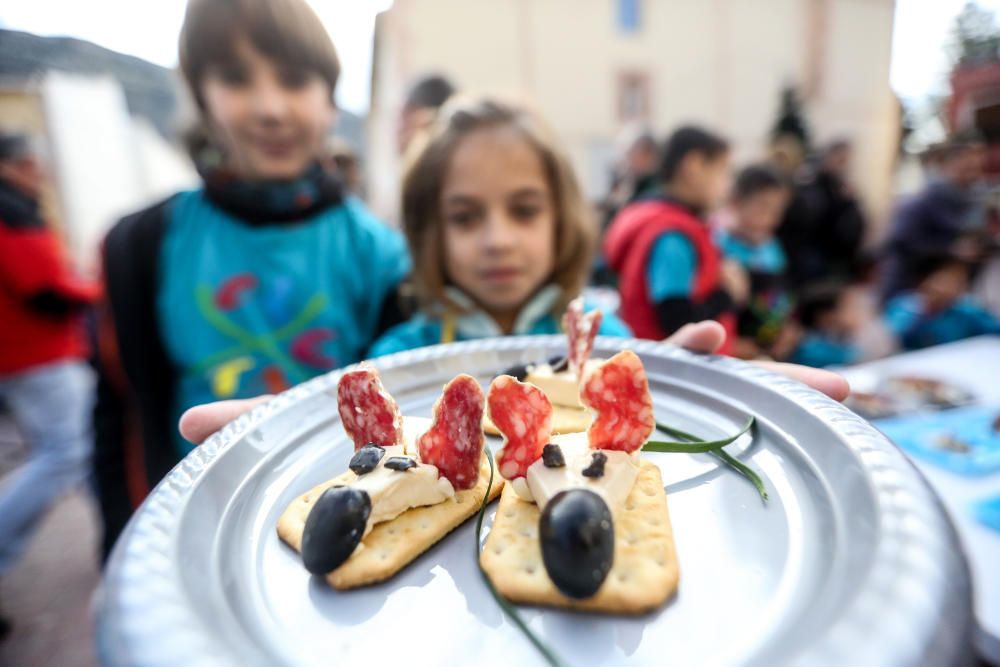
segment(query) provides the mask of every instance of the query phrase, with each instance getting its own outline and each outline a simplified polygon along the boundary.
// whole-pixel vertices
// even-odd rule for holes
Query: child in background
[[[402,197],[404,227],[415,263],[413,282],[423,307],[410,321],[391,328],[369,351],[374,356],[446,342],[512,334],[558,334],[566,306],[584,287],[593,255],[597,226],[566,157],[550,130],[534,113],[490,99],[471,101],[457,99],[446,105],[405,172]],[[629,330],[610,313],[604,313],[600,334],[628,336]]]
[[[119,221],[105,238],[103,265],[108,300],[102,312],[101,373],[95,418],[97,487],[105,526],[105,555],[136,504],[193,446],[176,433],[179,416],[194,404],[273,393],[362,358],[393,308],[397,285],[410,268],[403,236],[381,224],[320,165],[335,114],[334,93],[340,69],[334,46],[319,19],[304,0],[190,0],[180,38],[180,66],[208,136],[196,163],[205,184]]]
[[[798,364],[820,368],[830,366],[851,364],[859,361],[862,353],[857,341],[858,336],[867,321],[868,301],[863,287],[838,281],[811,287],[800,295],[797,310],[798,323],[804,331],[789,361]]]
[[[728,212],[718,233],[718,243],[724,256],[740,265],[747,272],[750,286],[748,299],[739,313],[734,354],[740,358],[753,359],[764,355],[783,360],[790,352],[795,342],[791,334],[794,328],[785,326],[791,314],[792,301],[785,278],[787,262],[784,252],[774,233],[782,218],[790,194],[789,187],[783,176],[769,167],[753,165],[745,168],[737,175]]]
[[[970,266],[952,254],[926,257],[916,266],[917,288],[902,292],[887,303],[884,318],[887,327],[896,337],[902,348],[912,350],[960,340],[978,335],[1000,334],[1000,321],[978,304],[969,293]]]
[[[727,330],[727,350],[735,330],[734,305],[745,300],[749,288],[745,273],[736,264],[724,263],[704,218],[720,203],[728,190],[729,172],[729,148],[725,140],[698,127],[681,127],[665,141],[657,173],[659,192],[646,199],[625,207],[612,223],[603,241],[603,251],[610,267],[618,273],[622,317],[639,338],[663,339],[687,323],[707,319],[717,319]]]

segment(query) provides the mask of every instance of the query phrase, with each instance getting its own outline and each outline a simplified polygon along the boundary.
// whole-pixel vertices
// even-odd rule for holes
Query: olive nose
[[[362,490],[347,486],[335,486],[324,491],[316,501],[306,520],[302,537],[301,552],[304,565],[310,573],[322,575],[334,570],[350,557],[363,537],[372,506],[369,494]]]
[[[603,498],[595,492],[585,489],[572,489],[558,493],[552,498],[543,510],[539,525],[539,535],[544,566],[551,580],[562,593],[569,597],[579,599],[592,597],[600,588],[612,567],[614,558],[614,527],[611,512]]]

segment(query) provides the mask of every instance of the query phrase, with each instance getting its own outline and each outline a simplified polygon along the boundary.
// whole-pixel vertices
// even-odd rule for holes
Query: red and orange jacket
[[[664,327],[657,312],[657,306],[650,297],[647,276],[652,249],[657,239],[668,232],[680,232],[692,244],[698,259],[690,299],[695,304],[703,304],[720,289],[719,272],[721,257],[707,225],[683,207],[662,199],[649,199],[629,205],[616,218],[608,230],[603,243],[603,252],[609,264],[619,277],[619,289],[621,297],[620,315],[638,337],[660,340],[674,332]],[[735,330],[735,318],[733,312],[723,311],[708,315],[722,323],[727,332],[727,340],[721,352],[727,353]]]
[[[97,285],[83,280],[74,275],[64,255],[58,237],[38,216],[36,203],[7,184],[0,182],[0,324],[0,376],[18,373],[45,364],[67,359],[85,359],[89,352],[81,317],[83,307],[95,300],[98,294]]]

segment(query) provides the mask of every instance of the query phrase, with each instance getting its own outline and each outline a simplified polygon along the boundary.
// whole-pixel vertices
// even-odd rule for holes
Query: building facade
[[[892,175],[899,137],[899,106],[888,85],[894,4],[893,0],[398,0],[378,18],[375,36],[367,176],[373,203],[380,214],[395,219],[400,164],[395,148],[395,123],[409,82],[430,72],[444,74],[462,90],[505,94],[533,103],[561,133],[589,197],[596,199],[607,189],[615,136],[626,123],[644,122],[661,135],[681,123],[696,122],[715,129],[732,139],[736,164],[763,157],[783,86],[794,85],[800,91],[814,139],[820,144],[836,137],[850,137],[855,143],[854,179],[867,208],[878,218],[889,209]]]

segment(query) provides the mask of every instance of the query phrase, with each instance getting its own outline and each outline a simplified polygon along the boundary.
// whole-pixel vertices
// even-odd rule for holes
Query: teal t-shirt
[[[660,235],[655,241],[651,249],[646,271],[647,289],[651,300],[654,304],[669,299],[691,297],[698,264],[696,251],[690,240],[681,232],[671,231]]]
[[[884,318],[887,328],[896,335],[904,349],[913,350],[961,340],[979,335],[1000,334],[1000,321],[968,295],[962,296],[943,311],[929,313],[922,297],[918,292],[910,291],[899,294],[886,304]]]
[[[173,408],[176,418],[193,405],[222,399],[241,398],[276,392],[328,371],[360,360],[376,335],[379,313],[385,298],[410,271],[410,261],[401,234],[378,221],[358,200],[350,198],[299,222],[270,225],[247,225],[210,203],[201,190],[178,194],[169,202],[167,226],[161,250],[157,302],[158,327],[179,380]],[[178,445],[184,453],[192,447],[178,436]]]
[[[837,365],[846,365],[856,363],[861,353],[856,346],[848,341],[835,338],[822,332],[810,332],[804,336],[788,360],[791,363],[820,368]]]
[[[782,274],[786,269],[787,263],[785,254],[778,240],[774,238],[760,244],[752,244],[731,233],[723,231],[716,235],[717,242],[724,256],[737,262],[749,272],[758,272],[770,274]]]

